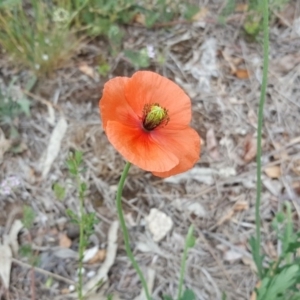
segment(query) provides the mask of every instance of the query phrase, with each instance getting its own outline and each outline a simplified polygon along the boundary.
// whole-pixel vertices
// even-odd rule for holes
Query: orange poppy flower
[[[160,177],[166,177],[187,171],[198,161],[200,154],[200,138],[196,131],[189,126],[191,118],[191,101],[184,91],[174,83],[168,79],[150,71],[138,71],[131,78],[125,77],[117,77],[110,80],[105,84],[102,98],[100,100],[99,104],[103,127],[110,142],[121,154],[124,158],[133,164]]]

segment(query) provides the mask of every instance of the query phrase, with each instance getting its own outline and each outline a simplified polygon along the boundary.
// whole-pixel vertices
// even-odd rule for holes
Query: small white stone
[[[94,277],[96,273],[94,270],[92,270],[87,273],[87,277],[90,278]]]
[[[154,208],[150,210],[150,214],[145,218],[147,225],[148,230],[149,230],[152,235],[155,242],[159,242],[160,241],[169,233],[173,226],[173,222],[171,218],[164,213],[155,208]]]
[[[244,256],[239,252],[237,252],[233,250],[227,250],[229,251],[225,252],[224,256],[224,260],[230,263],[232,263],[242,258]]]
[[[115,193],[116,191],[117,193],[118,186],[116,185],[110,185],[110,187],[109,187],[111,192]]]
[[[75,286],[74,285],[70,285],[69,288],[70,293],[71,292],[75,291]]]
[[[221,168],[219,171],[219,175],[222,177],[228,178],[231,177],[236,176],[236,172],[235,168],[228,167],[226,168]]]

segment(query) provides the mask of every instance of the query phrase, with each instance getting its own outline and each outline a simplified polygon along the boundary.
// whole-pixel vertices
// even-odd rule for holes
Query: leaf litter
[[[6,289],[9,289],[10,285],[10,278],[12,262],[12,257],[17,255],[19,247],[18,242],[18,235],[23,226],[22,222],[20,220],[16,219],[12,224],[8,233],[7,233],[2,236],[2,240],[0,243],[0,266],[1,264],[0,273],[0,277],[3,284]]]

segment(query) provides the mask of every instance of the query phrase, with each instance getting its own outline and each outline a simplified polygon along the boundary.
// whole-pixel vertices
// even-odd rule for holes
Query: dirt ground
[[[256,124],[262,72],[262,49],[260,36],[257,42],[250,41],[241,28],[246,13],[236,11],[223,26],[216,21],[221,9],[220,0],[206,4],[207,13],[192,24],[176,24],[170,28],[164,26],[151,30],[138,26],[127,26],[122,48],[138,49],[152,45],[156,54],[164,55],[164,65],[153,62],[149,68],[173,80],[183,88],[192,100],[193,112],[192,125],[202,137],[201,159],[191,171],[163,180],[135,167],[131,168],[124,192],[123,206],[130,231],[131,245],[137,260],[153,285],[152,294],[154,299],[159,299],[164,294],[176,295],[181,257],[186,234],[191,223],[195,225],[196,245],[188,254],[185,286],[193,289],[199,300],[220,300],[224,292],[230,300],[249,299],[257,280],[248,241],[255,232],[254,212],[256,173]],[[10,176],[17,176],[21,185],[8,195],[0,193],[0,222],[2,234],[20,216],[19,210],[25,203],[35,211],[34,227],[20,234],[19,244],[31,242],[35,255],[39,255],[39,268],[60,276],[53,278],[39,270],[31,271],[28,258],[17,255],[11,267],[9,299],[71,299],[77,270],[78,231],[66,215],[66,208],[77,212],[79,205],[74,186],[70,180],[65,163],[70,151],[77,149],[83,152],[85,171],[82,175],[88,186],[85,207],[88,212],[95,212],[100,221],[96,226],[88,248],[97,247],[108,257],[111,250],[108,235],[117,219],[115,203],[116,187],[124,166],[124,160],[109,143],[102,129],[98,109],[98,102],[101,96],[103,85],[108,79],[118,75],[129,76],[136,70],[124,56],[111,57],[105,41],[98,39],[84,46],[69,66],[56,72],[50,78],[41,78],[28,97],[32,100],[31,117],[20,116],[17,126],[21,137],[17,142],[23,150],[16,154],[8,151],[4,154],[1,165],[1,181]],[[289,9],[277,14],[270,29],[270,64],[263,132],[263,189],[261,210],[263,239],[262,246],[267,259],[277,257],[277,242],[270,223],[284,201],[292,201],[295,223],[299,224],[300,192],[300,52],[300,2],[294,1]],[[112,293],[121,299],[136,299],[141,290],[138,278],[125,253],[122,236],[119,228],[117,239],[117,252],[112,264],[106,272],[107,280],[90,299],[102,299],[102,293]],[[152,208],[158,209],[171,218],[174,224],[172,229],[163,240],[155,243],[146,225],[146,218]],[[16,76],[15,88],[18,93],[30,74],[11,67],[6,56],[2,55],[0,62],[2,86],[7,87],[11,79]],[[79,67],[86,64],[92,71],[99,57],[107,57],[112,67],[109,77],[90,76]],[[104,255],[93,263],[85,264],[84,280],[87,287],[104,264]],[[67,190],[64,201],[57,200],[53,191],[53,183],[64,185]],[[5,298],[6,291],[2,286],[0,293]]]

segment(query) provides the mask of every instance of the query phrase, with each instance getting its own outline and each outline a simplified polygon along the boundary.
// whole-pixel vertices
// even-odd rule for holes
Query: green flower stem
[[[119,219],[123,233],[124,240],[126,253],[137,273],[141,281],[144,290],[146,295],[147,300],[151,300],[150,294],[149,293],[147,284],[142,272],[139,267],[130,248],[129,237],[128,231],[126,225],[122,208],[122,193],[125,181],[129,170],[131,165],[131,163],[127,162],[125,166],[119,182],[118,187],[116,199],[116,203],[118,214]]]
[[[263,29],[264,33],[263,42],[263,73],[261,91],[259,106],[258,120],[257,133],[257,175],[256,196],[255,211],[256,233],[256,257],[260,257],[261,232],[260,233],[261,228],[260,211],[261,197],[262,183],[261,179],[262,169],[261,157],[262,153],[262,138],[263,116],[264,106],[266,95],[266,91],[268,79],[268,73],[269,57],[268,59],[269,51],[269,19],[268,0],[262,0],[263,4]],[[259,277],[262,278],[262,268],[259,268]]]

